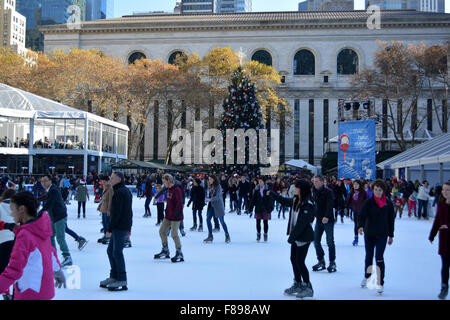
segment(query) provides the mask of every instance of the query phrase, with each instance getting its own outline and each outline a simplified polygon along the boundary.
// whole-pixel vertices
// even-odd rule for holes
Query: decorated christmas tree
[[[258,174],[259,164],[249,164],[250,152],[256,153],[252,155],[258,159],[258,148],[249,148],[249,142],[246,138],[245,147],[245,164],[237,164],[237,154],[238,148],[244,147],[233,144],[234,156],[234,164],[227,164],[225,160],[226,158],[226,130],[230,129],[234,130],[241,129],[245,132],[249,129],[254,129],[258,135],[260,129],[264,129],[264,125],[260,107],[255,92],[255,85],[251,82],[249,78],[244,75],[241,67],[238,67],[231,78],[231,83],[228,89],[228,97],[224,100],[223,105],[224,111],[219,125],[219,129],[224,137],[224,164],[217,170],[226,173],[249,174],[251,175]]]

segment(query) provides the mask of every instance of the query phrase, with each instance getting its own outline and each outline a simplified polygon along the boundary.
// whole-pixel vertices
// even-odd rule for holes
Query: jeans
[[[298,283],[302,282],[309,283],[310,279],[309,278],[309,273],[305,263],[305,260],[309,249],[310,243],[308,243],[302,246],[298,246],[294,242],[291,246],[291,253],[290,258],[293,269],[295,279]]]
[[[67,217],[56,222],[52,222],[52,226],[53,234],[51,237],[51,242],[52,246],[56,249],[55,237],[58,244],[59,246],[61,251],[64,258],[69,257],[70,257],[70,254],[65,238],[66,223],[67,219]]]
[[[377,275],[377,284],[384,285],[385,267],[384,259],[383,257],[384,253],[387,243],[387,237],[370,237],[365,234],[364,240],[365,238],[365,249],[366,253],[365,260],[365,277],[366,279],[370,277],[372,272],[373,264],[373,258],[375,253],[376,264],[377,268]]]
[[[446,256],[441,256],[442,262],[442,267],[441,274],[442,284],[446,284],[448,287],[449,282],[449,278],[450,260],[450,255]]]
[[[222,195],[224,207],[225,207],[226,193],[223,193]]]
[[[334,223],[330,222],[324,224],[321,222],[316,222],[314,233],[314,245],[316,250],[316,254],[319,261],[324,261],[324,257],[325,253],[321,245],[321,240],[324,230],[326,234],[326,239],[329,251],[329,255],[330,263],[335,261],[336,256],[334,240]]]
[[[207,225],[209,233],[212,234],[212,225],[211,220],[215,215],[213,207],[210,205],[208,206],[207,215]],[[228,234],[228,231],[227,226],[224,220],[224,216],[217,218],[220,222],[225,233],[226,234]]]
[[[81,206],[83,209],[83,215],[85,218],[86,212],[86,202],[84,202],[78,201],[78,217],[80,217]]]
[[[427,218],[428,200],[422,200],[418,199],[418,218],[420,219],[422,212],[422,208],[423,210],[423,217],[426,218]]]
[[[256,225],[257,233],[260,234],[261,232],[261,219],[256,219]],[[264,226],[264,233],[267,234],[268,232],[268,220],[263,220]]]
[[[106,214],[108,213],[102,213],[102,224],[104,231],[105,236],[107,231],[109,227],[109,225],[110,217]]]
[[[198,213],[199,222],[201,226],[203,224],[202,213],[202,209],[194,209],[192,210],[193,214],[193,220],[195,225],[197,225],[197,215]]]
[[[112,230],[112,235],[107,250],[107,252],[110,263],[111,268],[110,273],[110,278],[116,279],[118,281],[127,281],[125,262],[123,252],[125,238],[128,233],[128,230]]]
[[[66,223],[65,229],[65,233],[66,233],[73,237],[75,240],[76,241],[80,238],[74,231],[68,228],[68,227]]]
[[[147,215],[151,215],[150,205],[152,198],[153,197],[146,197],[145,206],[145,214]]]
[[[238,197],[237,206],[237,212],[240,212],[242,207],[242,204],[243,196],[239,195]]]
[[[171,231],[171,236],[175,244],[176,249],[181,249],[181,245],[180,238],[178,234],[178,231],[181,221],[170,221],[166,219],[164,219],[160,227],[159,232],[163,247],[168,247],[168,241],[167,237],[169,229],[170,227]]]

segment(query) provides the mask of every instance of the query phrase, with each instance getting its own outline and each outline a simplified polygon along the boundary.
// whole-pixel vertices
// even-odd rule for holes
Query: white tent
[[[311,171],[312,173],[317,174],[317,167],[316,167],[301,159],[293,159],[284,163],[286,165],[298,168],[305,168]]]

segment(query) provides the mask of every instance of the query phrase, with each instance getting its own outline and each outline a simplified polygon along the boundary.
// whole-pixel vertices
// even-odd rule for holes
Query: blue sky
[[[115,16],[118,17],[136,12],[161,11],[165,11],[172,12],[175,6],[176,0],[115,0]],[[253,11],[294,11],[298,9],[298,3],[302,0],[280,0],[276,1],[272,0],[253,0]],[[364,0],[355,0],[355,9],[360,10],[364,9]],[[450,12],[450,0],[445,0],[446,6],[446,12]]]

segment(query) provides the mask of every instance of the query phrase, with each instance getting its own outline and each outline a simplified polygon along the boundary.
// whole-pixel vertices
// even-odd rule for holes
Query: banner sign
[[[338,130],[339,134],[338,161],[338,178],[353,179],[358,179],[362,178],[366,180],[376,180],[376,128],[374,119],[365,121],[339,122],[339,126]]]

